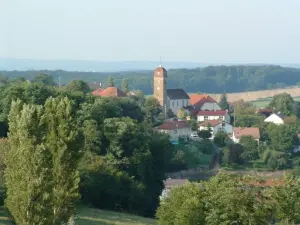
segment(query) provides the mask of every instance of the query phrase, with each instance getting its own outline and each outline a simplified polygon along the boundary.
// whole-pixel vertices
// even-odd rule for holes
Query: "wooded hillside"
[[[183,88],[188,92],[217,93],[227,93],[251,91],[280,88],[296,85],[300,83],[300,69],[283,67],[273,65],[257,66],[252,66],[243,65],[239,66],[211,66],[203,68],[189,69],[172,69],[168,70],[168,88]],[[77,72],[55,71],[0,71],[0,73],[10,78],[14,78],[22,76],[27,79],[31,79],[40,73],[48,74],[53,76],[54,80],[58,83],[59,77],[61,77],[61,83],[64,84],[76,79],[79,80],[83,80],[90,83],[92,82],[101,83],[106,86],[108,77],[110,76],[114,77],[116,85],[120,86],[122,79],[127,77],[130,89],[137,89],[141,90],[146,94],[153,94],[153,71],[143,71],[107,73],[95,72]]]

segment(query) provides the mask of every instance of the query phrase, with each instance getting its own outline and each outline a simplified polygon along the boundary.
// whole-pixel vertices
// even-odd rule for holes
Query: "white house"
[[[230,117],[227,110],[216,110],[212,111],[199,111],[197,114],[197,121],[200,122],[208,120],[217,120],[224,121],[228,123],[230,123]]]
[[[274,113],[272,114],[263,121],[269,123],[275,123],[273,124],[279,125],[284,124],[284,120],[285,116],[284,115],[279,113],[277,114],[278,113]]]
[[[244,128],[234,127],[233,130],[232,138],[233,142],[238,143],[239,143],[241,137],[244,136],[252,136],[259,144],[260,134],[259,128],[255,127],[250,127]]]
[[[183,89],[168,89],[166,90],[167,100],[167,107],[176,115],[179,110],[188,106],[190,97],[188,95]]]
[[[190,104],[195,110],[199,110],[203,111],[207,110],[211,111],[212,110],[221,110],[221,109],[217,102],[210,96],[206,94],[191,94],[190,97]]]
[[[170,137],[171,141],[177,141],[179,137],[190,137],[191,133],[191,130],[189,125],[188,122],[184,121],[180,121],[170,120],[169,121],[165,121],[163,124],[158,127],[157,128],[158,131],[168,134]]]
[[[232,125],[224,121],[216,120],[208,120],[201,122],[199,125],[199,130],[207,130],[209,125],[212,131],[212,136],[215,136],[217,132],[221,131],[225,132],[230,135],[232,134]]]

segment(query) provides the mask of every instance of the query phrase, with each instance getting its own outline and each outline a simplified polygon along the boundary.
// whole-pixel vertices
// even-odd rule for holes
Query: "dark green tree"
[[[297,141],[296,131],[294,127],[289,125],[281,125],[277,126],[271,126],[271,129],[269,129],[268,134],[269,137],[271,141],[271,145],[273,149],[279,151],[290,152],[293,148]]]
[[[245,161],[254,160],[258,159],[259,158],[258,147],[258,142],[251,136],[242,136],[240,139],[239,144],[241,144],[243,148],[243,153],[242,157],[243,157]]]
[[[227,100],[227,95],[224,93],[223,95],[222,93],[219,103],[220,108],[224,110],[229,110],[229,104]]]
[[[227,133],[222,131],[219,131],[219,133],[218,131],[214,137],[214,142],[217,146],[222,147],[226,146],[226,142],[230,139]]]
[[[285,93],[280,93],[282,94],[275,95],[272,100],[269,104],[268,108],[274,109],[275,112],[279,112],[287,116],[289,116],[296,113],[295,110],[295,103],[293,99],[289,94]]]
[[[112,76],[111,75],[108,79],[108,87],[114,87],[115,83],[114,85],[114,80]]]
[[[123,79],[122,82],[121,86],[122,90],[124,93],[128,93],[129,92],[128,83],[127,79]]]
[[[36,76],[33,80],[34,83],[39,83],[50,86],[54,86],[55,84],[55,83],[52,76],[50,75],[44,74],[40,74]]]
[[[90,92],[90,89],[87,83],[83,81],[79,80],[74,80],[70,82],[66,87],[66,91],[74,93],[75,92],[87,93]]]

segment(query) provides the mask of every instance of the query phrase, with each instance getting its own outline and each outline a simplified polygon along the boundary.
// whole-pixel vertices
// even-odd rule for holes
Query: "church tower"
[[[167,100],[167,96],[166,92],[167,88],[167,81],[166,83],[167,75],[167,70],[160,65],[159,67],[155,69],[154,74],[154,96],[159,102],[162,107],[166,109]]]

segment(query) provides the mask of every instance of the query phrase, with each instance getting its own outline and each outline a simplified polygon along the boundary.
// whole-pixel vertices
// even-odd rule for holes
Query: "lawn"
[[[154,219],[150,219],[136,216],[130,214],[114,212],[109,211],[105,211],[97,209],[85,207],[79,207],[78,210],[78,217],[76,221],[76,225],[153,225],[157,223]],[[0,225],[11,225],[13,224],[9,219],[7,211],[3,208],[0,208]]]
[[[272,98],[266,98],[264,99],[259,99],[255,101],[252,101],[252,104],[257,108],[264,108],[268,106],[268,105],[272,100]],[[293,98],[295,102],[300,102],[300,97],[295,97]]]

